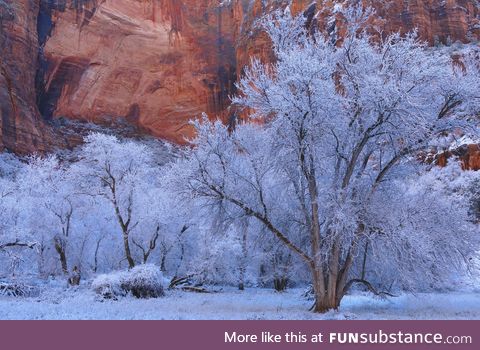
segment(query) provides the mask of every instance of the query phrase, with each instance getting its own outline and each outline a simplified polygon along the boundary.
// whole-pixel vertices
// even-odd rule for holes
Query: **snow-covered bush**
[[[157,266],[150,264],[146,264],[137,266],[125,273],[124,274],[121,285],[122,289],[133,294],[136,298],[157,298],[164,295],[164,285],[165,281],[163,275]]]
[[[123,272],[112,272],[114,273],[100,275],[94,279],[91,286],[92,290],[103,298],[116,300],[120,297],[123,297],[127,295],[127,292],[121,288],[121,281]]]
[[[127,271],[115,272],[98,276],[92,283],[92,289],[101,296],[106,299],[115,299],[131,294],[137,298],[157,298],[164,295],[164,286],[166,281],[158,267],[151,264],[146,264],[137,266]]]

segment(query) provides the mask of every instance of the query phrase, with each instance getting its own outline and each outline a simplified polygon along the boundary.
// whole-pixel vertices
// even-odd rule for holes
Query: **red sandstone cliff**
[[[236,64],[233,33],[233,16],[229,7],[217,6],[219,1],[205,0],[188,1],[166,0],[100,0],[86,4],[82,9],[52,10],[53,26],[51,36],[45,44],[44,53],[48,68],[45,74],[45,92],[42,108],[43,115],[56,117],[61,116],[107,124],[114,118],[122,117],[152,134],[176,141],[182,141],[184,136],[192,136],[187,120],[204,112],[211,114],[221,113],[228,105],[228,95],[232,93],[235,80]]]
[[[234,93],[234,82],[253,54],[269,58],[268,40],[254,26],[255,20],[267,12],[287,2],[282,0],[135,0],[23,0],[19,1],[3,0],[0,4],[0,46],[1,50],[0,105],[2,127],[0,144],[17,151],[41,149],[46,144],[51,144],[40,115],[46,120],[64,117],[108,125],[122,118],[147,133],[179,142],[192,134],[187,120],[203,112],[228,117],[229,95]],[[417,27],[421,37],[431,42],[468,41],[480,39],[480,6],[477,0],[363,0],[377,10],[376,24],[385,31],[407,31]],[[335,4],[343,1],[319,1],[313,12],[322,11],[326,17]],[[312,0],[295,0],[292,7],[295,12],[302,11],[312,4]]]
[[[35,81],[38,51],[37,27],[38,1],[30,0],[19,0],[15,1],[0,1],[0,151],[6,148],[21,153],[44,150],[47,144],[51,143],[50,131],[46,128],[36,106]]]

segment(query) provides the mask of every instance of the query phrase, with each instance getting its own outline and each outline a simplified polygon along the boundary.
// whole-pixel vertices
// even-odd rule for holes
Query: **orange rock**
[[[43,50],[49,68],[45,75],[46,90],[43,114],[56,117],[64,116],[106,124],[113,118],[121,117],[154,135],[178,142],[193,135],[188,121],[204,112],[214,115],[223,111],[228,107],[229,97],[234,91],[234,83],[236,79],[236,61],[233,40],[233,18],[231,8],[214,6],[219,1],[203,0],[184,2],[173,0],[138,0],[107,0],[87,5],[80,13],[76,10],[53,10],[54,28]]]
[[[0,3],[15,4],[13,18],[6,18],[7,10],[0,8],[1,48],[0,105],[2,128],[0,145],[18,151],[41,150],[53,141],[39,114],[46,119],[63,117],[109,125],[124,119],[144,132],[178,142],[192,136],[192,130],[187,121],[205,112],[213,117],[219,115],[226,121],[235,112],[229,109],[229,96],[235,93],[234,83],[252,56],[258,56],[267,61],[272,59],[268,38],[255,26],[256,20],[268,12],[288,2],[280,0],[85,0],[7,0]],[[480,9],[474,0],[363,0],[366,5],[372,5],[376,10],[375,24],[386,33],[399,30],[403,32],[417,28],[421,37],[431,43],[476,40],[480,38]],[[317,24],[325,29],[327,18],[336,4],[349,1],[318,0],[315,8],[311,7],[309,15],[322,11]],[[303,11],[312,4],[312,0],[294,0],[292,6],[294,14]]]
[[[459,160],[463,170],[467,170],[480,171],[480,145],[472,144],[468,145],[463,145],[455,149],[435,154],[429,157],[423,157],[423,161],[432,162],[441,167],[446,167],[450,159],[454,159]]]

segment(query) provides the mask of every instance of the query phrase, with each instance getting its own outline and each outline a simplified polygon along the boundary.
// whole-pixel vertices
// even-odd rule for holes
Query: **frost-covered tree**
[[[162,201],[161,188],[159,183],[161,164],[166,160],[158,159],[152,148],[143,143],[130,140],[121,140],[114,136],[102,134],[92,134],[85,139],[85,144],[79,152],[80,161],[75,164],[77,173],[82,174],[83,182],[81,186],[84,192],[102,198],[110,208],[117,226],[121,233],[124,256],[130,268],[134,267],[138,262],[147,262],[152,254],[158,247],[160,237],[165,235],[163,228],[163,219],[165,215],[166,202]],[[141,257],[136,259],[135,248],[139,250]]]
[[[82,148],[80,156],[83,161],[77,165],[79,172],[83,172],[85,180],[84,184],[85,192],[102,197],[111,208],[118,226],[121,231],[124,252],[124,256],[130,268],[133,268],[136,264],[132,250],[132,232],[139,223],[135,216],[136,202],[139,198],[139,180],[151,178],[152,157],[149,149],[143,145],[132,141],[123,142],[114,136],[102,134],[91,134],[85,139],[86,143]],[[157,224],[153,226],[152,232],[155,238]]]
[[[54,155],[46,158],[32,158],[24,168],[19,177],[19,181],[20,190],[24,196],[22,201],[23,207],[24,220],[27,225],[22,227],[37,236],[38,240],[53,246],[58,256],[62,271],[67,276],[69,272],[67,254],[67,248],[71,234],[74,211],[73,198],[75,194],[74,183],[69,177],[66,168],[61,165],[58,159]]]
[[[363,279],[372,280],[386,289],[394,283],[404,290],[419,291],[437,289],[452,290],[469,275],[478,274],[473,264],[479,249],[479,234],[476,220],[470,204],[475,194],[471,189],[478,181],[480,176],[478,172],[462,170],[459,163],[452,160],[445,168],[435,167],[404,179],[394,179],[389,186],[377,194],[390,196],[396,200],[378,200],[371,203],[369,216],[374,227],[388,227],[388,231],[395,232],[393,236],[379,234],[374,241],[365,240],[360,256],[355,267],[356,275]],[[430,233],[425,237],[420,234],[425,232]],[[451,267],[463,267],[458,269]]]
[[[18,229],[17,225],[19,217],[19,210],[16,195],[18,188],[14,180],[0,173],[0,275],[8,270],[15,274],[15,270],[24,253],[24,249],[34,249],[37,243],[33,237],[27,233]]]
[[[362,8],[346,9],[347,33],[341,41],[334,42],[324,33],[307,30],[303,16],[293,18],[288,11],[267,17],[262,23],[272,42],[277,61],[268,65],[254,59],[238,86],[239,96],[233,99],[236,105],[244,108],[253,122],[241,123],[232,132],[220,122],[199,121],[195,123],[198,134],[193,147],[172,170],[186,198],[196,198],[203,205],[221,206],[234,217],[248,216],[255,219],[309,268],[315,296],[314,312],[323,312],[337,308],[352,284],[361,283],[374,290],[364,276],[353,276],[353,267],[361,263],[366,242],[375,254],[395,267],[400,279],[415,275],[434,283],[441,281],[455,268],[463,268],[478,245],[478,232],[470,220],[468,206],[449,194],[415,186],[415,181],[429,170],[421,164],[419,155],[434,148],[439,137],[449,133],[474,132],[477,126],[473,116],[479,108],[479,68],[467,52],[461,65],[457,64],[443,51],[431,49],[417,39],[416,34],[373,36],[361,28],[365,23]]]
[[[189,236],[191,225],[192,209],[189,204],[176,201],[168,186],[162,184],[162,165],[169,160],[170,152],[162,143],[151,140],[126,140],[103,134],[92,134],[85,140],[86,144],[71,152],[67,151],[43,157],[31,157],[20,161],[13,156],[1,155],[0,160],[0,265],[0,273],[9,271],[21,262],[33,274],[37,273],[42,277],[59,274],[70,275],[74,269],[83,275],[120,269],[128,262],[128,266],[150,262],[158,264],[164,272],[174,276],[178,274],[188,275],[188,267],[195,254],[193,239]],[[38,260],[38,272],[31,268]]]
[[[19,199],[20,188],[18,182],[18,174],[22,171],[23,165],[17,158],[9,154],[1,154],[0,157],[0,274],[8,272],[15,275],[18,266],[24,259],[27,255],[31,256],[32,251],[37,247],[38,243],[36,239],[29,231],[23,230],[23,225],[22,210]]]
[[[76,173],[71,171],[70,162],[60,160],[55,154],[45,157],[31,157],[18,173],[16,181],[17,188],[15,192],[16,204],[20,215],[15,227],[22,232],[30,234],[38,243],[40,274],[55,273],[57,261],[64,275],[68,276],[74,267],[81,268],[87,242],[91,235],[87,227],[89,222],[87,218],[91,207],[90,198],[84,196],[79,185],[80,181]]]
[[[155,195],[155,203],[157,214],[161,217],[160,234],[158,245],[158,263],[162,272],[173,277],[184,277],[188,274],[186,271],[186,262],[192,259],[195,254],[196,245],[195,240],[195,236],[192,236],[193,232],[197,230],[195,221],[197,217],[195,210],[191,203],[178,201],[176,197],[176,193],[170,188],[168,184],[162,183]]]

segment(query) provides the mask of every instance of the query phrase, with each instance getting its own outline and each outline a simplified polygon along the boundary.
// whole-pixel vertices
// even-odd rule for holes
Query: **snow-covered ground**
[[[124,298],[118,301],[101,301],[90,291],[85,289],[75,290],[50,289],[43,292],[38,298],[23,298],[0,297],[0,319],[109,319],[156,319],[214,320],[227,319],[241,320],[246,319],[480,319],[480,291],[465,293],[404,295],[385,300],[361,293],[346,297],[340,310],[323,315],[318,315],[307,311],[311,303],[302,297],[303,289],[293,289],[281,294],[265,289],[249,289],[244,292],[231,289],[212,294],[198,294],[178,291],[168,292],[164,299],[138,300],[132,297]]]

